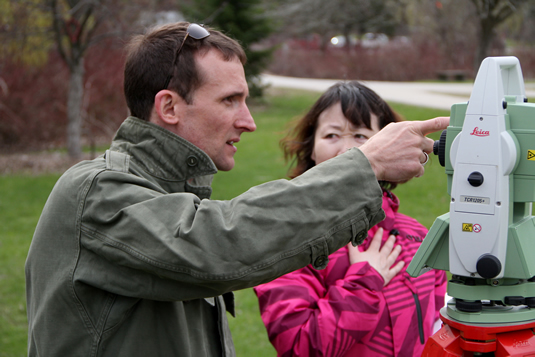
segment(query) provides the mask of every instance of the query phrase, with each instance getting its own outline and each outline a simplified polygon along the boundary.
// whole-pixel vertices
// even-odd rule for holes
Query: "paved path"
[[[398,82],[372,81],[361,81],[388,102],[395,102],[439,109],[450,110],[453,104],[468,101],[473,87],[473,83],[446,83]],[[278,76],[276,75],[265,74],[262,78],[264,83],[268,83],[275,87],[280,87],[310,90],[321,92],[325,91],[328,87],[337,82],[339,80],[319,79],[310,79]],[[526,86],[526,93],[528,97],[535,98],[535,86]]]

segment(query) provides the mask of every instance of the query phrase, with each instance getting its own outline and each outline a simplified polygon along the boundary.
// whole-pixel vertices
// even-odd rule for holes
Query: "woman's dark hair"
[[[304,117],[300,118],[288,135],[281,140],[280,144],[286,160],[295,162],[289,170],[289,177],[293,178],[300,175],[315,165],[311,157],[314,146],[314,139],[320,114],[334,104],[341,103],[342,113],[356,127],[364,126],[371,130],[371,114],[375,114],[378,119],[378,124],[380,129],[393,122],[398,122],[403,120],[400,115],[393,111],[387,103],[372,90],[357,81],[349,81],[347,82],[339,82],[330,87],[315,103]],[[395,183],[383,181],[380,186],[389,190],[396,187]]]

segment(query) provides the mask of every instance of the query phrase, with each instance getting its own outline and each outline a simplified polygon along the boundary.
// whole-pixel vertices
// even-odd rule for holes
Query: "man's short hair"
[[[124,91],[127,104],[132,116],[149,121],[154,103],[155,95],[163,89],[168,75],[173,72],[172,68],[174,57],[177,50],[182,43],[189,23],[185,22],[180,22],[151,29],[147,33],[133,37],[126,47],[127,53],[124,74]],[[224,60],[228,61],[238,58],[243,65],[246,61],[245,52],[239,43],[219,31],[206,27],[210,34],[207,38],[198,40],[189,36],[181,49],[173,75],[167,89],[175,91],[188,103],[192,102],[193,92],[203,84],[202,73],[199,72],[196,66],[194,57],[196,53],[204,54],[212,49],[218,50]]]

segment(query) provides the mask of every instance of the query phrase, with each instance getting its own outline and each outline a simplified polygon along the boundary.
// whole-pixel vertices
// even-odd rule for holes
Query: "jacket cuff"
[[[359,262],[351,265],[347,271],[345,275],[345,280],[358,280],[358,284],[367,288],[371,290],[378,291],[382,291],[384,284],[384,280],[382,276],[367,262]]]

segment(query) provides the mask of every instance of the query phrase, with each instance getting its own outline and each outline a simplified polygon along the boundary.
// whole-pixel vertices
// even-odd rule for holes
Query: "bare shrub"
[[[56,52],[52,51],[49,55],[48,61],[41,67],[30,67],[8,60],[3,61],[0,68],[0,140],[0,151],[25,151],[63,147],[66,141],[67,116],[66,111],[67,92],[69,87],[69,71]],[[112,42],[91,48],[85,60],[86,68],[85,84],[86,88],[82,112],[84,121],[83,128],[83,142],[87,145],[94,143],[95,138],[109,139],[127,115],[127,111],[122,89],[123,69],[124,58],[122,48]]]
[[[437,70],[448,66],[440,55],[440,48],[435,42],[427,41],[413,42],[401,39],[392,41],[387,45],[370,48],[355,46],[348,50],[344,48],[328,48],[322,51],[318,48],[289,44],[282,46],[275,54],[274,59],[269,69],[273,73],[283,75],[300,77],[351,79],[391,81],[409,81],[435,78]]]

